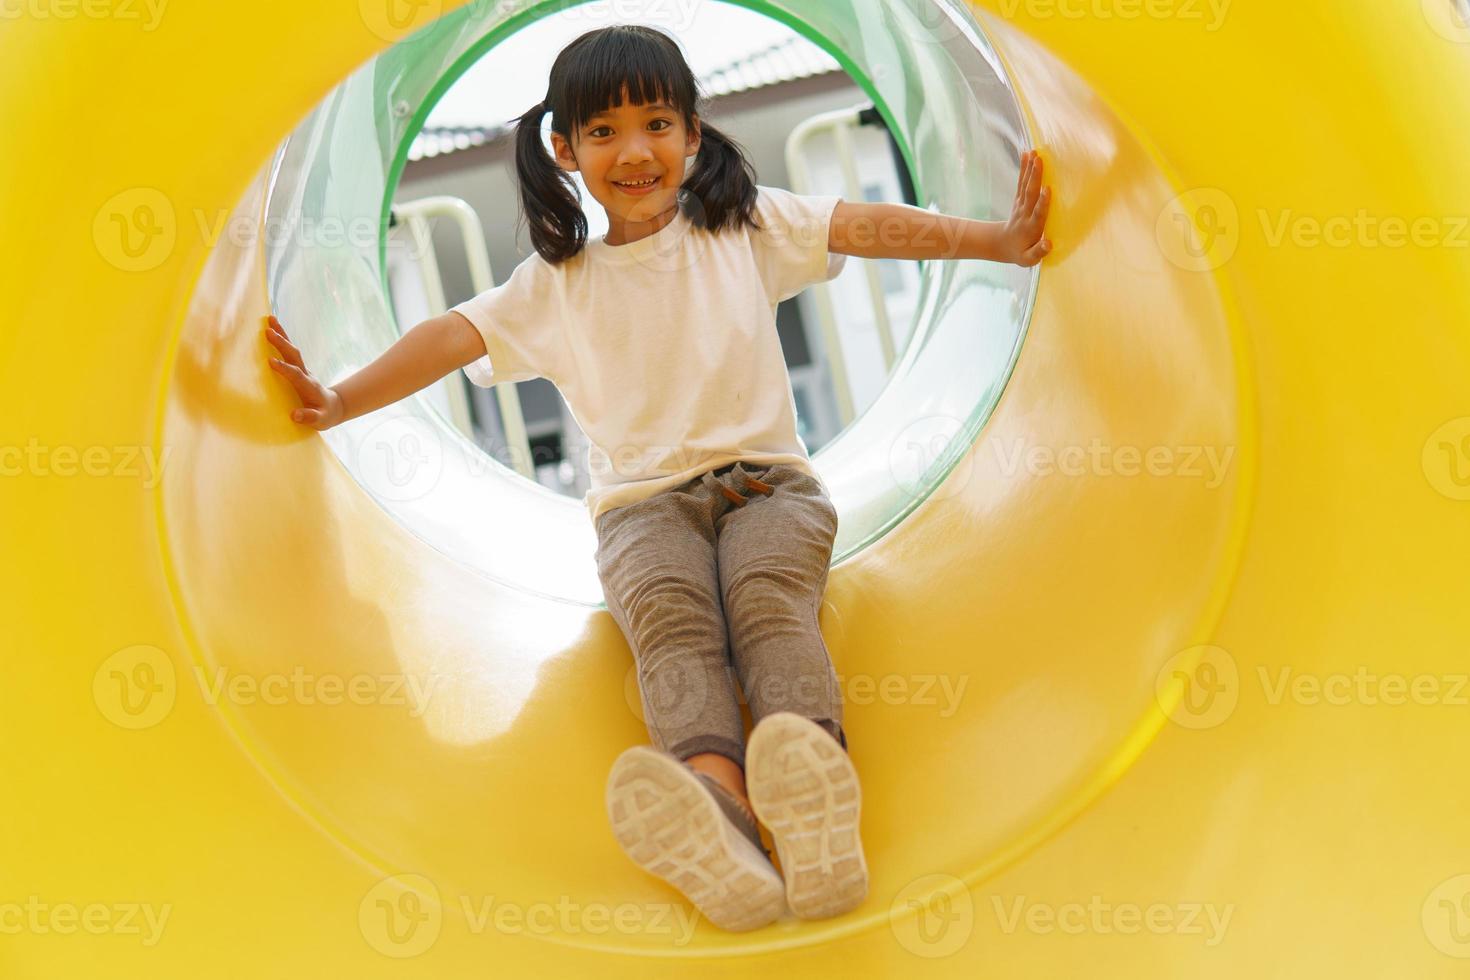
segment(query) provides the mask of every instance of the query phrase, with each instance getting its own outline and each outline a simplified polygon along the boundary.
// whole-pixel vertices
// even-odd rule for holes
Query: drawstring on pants
[[[718,481],[715,473],[722,473],[739,464],[732,464],[732,466],[715,472],[707,472],[705,476],[706,480],[717,484],[722,494],[737,506],[744,506],[750,498]],[[774,491],[774,486],[742,472],[746,488],[770,496]]]
[[[750,476],[746,474],[745,479],[747,488],[768,495],[774,492],[773,486]],[[748,498],[737,491],[721,483],[719,487],[725,496],[738,506],[743,506],[748,502]]]

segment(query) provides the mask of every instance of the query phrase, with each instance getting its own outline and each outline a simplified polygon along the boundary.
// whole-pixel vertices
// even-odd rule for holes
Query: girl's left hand
[[[1030,150],[1023,154],[1017,192],[1012,213],[1003,230],[1003,238],[1007,261],[1026,267],[1037,265],[1051,250],[1052,242],[1043,236],[1051,198],[1051,188],[1042,186],[1042,161],[1038,151]]]

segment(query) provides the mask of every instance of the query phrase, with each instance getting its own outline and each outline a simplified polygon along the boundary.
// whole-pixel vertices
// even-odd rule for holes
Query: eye
[[[599,135],[599,131],[605,129],[610,131],[610,127],[603,125],[601,125],[596,127],[587,134],[591,137],[596,137]]]
[[[672,126],[672,122],[667,119],[659,118],[650,123],[651,126],[657,123],[663,123],[666,129],[667,128]]]

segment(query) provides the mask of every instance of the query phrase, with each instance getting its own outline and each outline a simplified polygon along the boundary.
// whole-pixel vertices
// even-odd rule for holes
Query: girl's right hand
[[[301,406],[291,411],[292,420],[319,430],[329,429],[342,421],[345,413],[340,396],[329,386],[322,385],[306,368],[299,351],[289,340],[276,317],[270,315],[265,333],[269,342],[280,351],[284,359],[270,358],[270,366],[289,381],[300,399]]]

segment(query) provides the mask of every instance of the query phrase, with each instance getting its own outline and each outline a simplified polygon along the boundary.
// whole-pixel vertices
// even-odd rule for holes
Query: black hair
[[[587,224],[571,174],[561,168],[546,151],[541,139],[541,119],[550,110],[553,130],[571,142],[572,136],[593,116],[621,103],[624,88],[634,104],[665,100],[682,114],[686,130],[692,130],[703,103],[693,74],[674,39],[659,29],[638,25],[615,25],[583,33],[559,53],[551,68],[546,99],[516,119],[516,166],[522,209],[534,248],[553,265],[579,254],[587,239]],[[738,143],[700,118],[701,145],[678,193],[680,210],[697,226],[713,232],[724,227],[759,226],[753,214],[757,196],[755,171]]]

